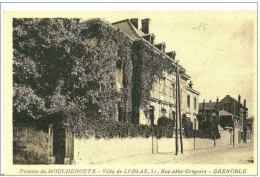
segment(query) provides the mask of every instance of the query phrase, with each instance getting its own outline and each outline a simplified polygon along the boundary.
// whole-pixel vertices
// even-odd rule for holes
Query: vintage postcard
[[[140,11],[86,11],[3,11],[3,110],[3,119],[4,137],[2,146],[4,155],[4,175],[214,175],[257,175],[257,10],[237,10],[213,11],[191,10],[187,11],[175,10],[146,10]],[[170,2],[168,6],[175,6]]]

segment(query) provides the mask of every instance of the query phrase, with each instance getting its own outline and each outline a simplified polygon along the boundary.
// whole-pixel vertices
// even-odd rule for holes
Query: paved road
[[[192,150],[188,151],[184,151],[184,153],[177,156],[173,153],[162,153],[146,155],[141,155],[128,157],[109,161],[104,163],[115,164],[177,164],[191,164],[189,163],[196,164],[244,164],[253,163],[253,143],[249,143],[245,144],[241,143],[241,144],[234,146],[230,146],[210,148]]]

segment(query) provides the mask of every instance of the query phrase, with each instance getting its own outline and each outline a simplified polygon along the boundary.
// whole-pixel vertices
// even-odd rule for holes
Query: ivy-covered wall
[[[172,61],[164,55],[158,51],[151,45],[147,42],[143,40],[135,41],[133,45],[133,52],[132,56],[133,66],[133,76],[132,80],[134,86],[132,91],[133,113],[133,123],[139,123],[139,113],[140,109],[144,109],[148,108],[151,94],[150,92],[154,83],[159,79],[163,79],[163,73],[166,72],[170,74],[175,72],[176,68]]]
[[[121,103],[121,109],[123,113],[123,120],[126,121],[130,120],[132,106],[131,99],[131,92],[132,84],[131,80],[132,74],[131,49],[132,41],[126,36],[121,32],[117,30],[108,24],[98,20],[92,23],[90,22],[83,23],[83,26],[85,26],[86,33],[86,38],[95,39],[96,43],[91,54],[91,58],[97,63],[94,69],[97,70],[97,76],[100,76],[100,82],[99,89],[95,90],[97,93],[93,99],[93,103],[97,104],[100,114],[101,118],[109,119],[113,119],[115,116],[115,106],[119,100]],[[122,85],[123,87],[119,93],[116,84],[116,64],[117,60],[121,62],[122,71],[123,75],[123,81]]]
[[[143,39],[139,41],[133,41],[124,33],[110,24],[100,19],[95,19],[81,23],[81,19],[63,19],[65,18],[43,19],[38,18],[30,19],[21,18],[13,20],[13,79],[14,92],[13,101],[13,118],[26,117],[37,119],[57,120],[59,116],[69,124],[75,131],[84,129],[84,122],[91,120],[104,121],[115,121],[116,117],[120,116],[120,122],[126,124],[139,124],[139,113],[140,109],[146,110],[149,104],[150,92],[153,84],[158,78],[162,79],[163,75],[163,71],[170,73],[175,72],[175,67],[172,61],[167,56]],[[116,63],[121,62],[122,74],[122,88],[118,90],[116,80]]]

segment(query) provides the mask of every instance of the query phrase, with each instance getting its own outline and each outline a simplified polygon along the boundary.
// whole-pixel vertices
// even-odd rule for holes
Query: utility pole
[[[178,109],[178,71],[179,73],[178,68],[178,60],[176,63],[176,105],[175,103],[176,107],[176,121],[175,119],[176,123],[176,130],[175,134],[176,132],[175,138],[176,142],[175,143],[176,147],[175,151],[176,149],[176,155],[178,155],[178,120],[179,116]]]
[[[247,111],[246,105],[246,101],[244,98],[244,111],[245,109],[244,114],[243,120],[244,118],[243,122],[243,126],[242,124],[243,128],[243,131],[244,135],[243,140],[245,144],[247,141],[247,132],[246,125]]]
[[[233,107],[233,116],[232,116],[234,124],[233,131],[233,146],[235,146],[235,126],[236,128],[235,121],[235,115],[234,110],[235,112],[235,107]]]
[[[179,105],[178,103],[179,112],[178,110],[179,114],[179,118],[180,130],[180,140],[181,150],[181,154],[183,154],[183,149],[182,134],[182,122],[181,107],[181,97],[180,82],[179,69],[176,70],[179,72],[177,72],[178,78],[178,85],[177,83],[178,87],[178,97]],[[177,67],[178,68],[178,64]]]

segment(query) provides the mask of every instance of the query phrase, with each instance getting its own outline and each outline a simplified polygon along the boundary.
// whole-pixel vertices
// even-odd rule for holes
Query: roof
[[[253,124],[254,120],[255,119],[246,119],[246,124],[248,125]]]
[[[231,99],[237,103],[241,105],[241,107],[246,109],[247,110],[249,108],[245,107],[244,106],[244,105],[238,102],[239,101],[229,95],[226,95],[220,102],[226,98],[230,98]]]
[[[188,87],[187,86],[187,90],[189,90],[189,91],[198,95],[200,95],[200,92],[199,92],[192,88]]]
[[[222,116],[232,116],[232,114],[224,110],[220,110],[222,111],[219,111],[219,115]]]
[[[133,40],[141,39],[143,37],[140,37],[146,35],[140,30],[136,29],[128,19],[124,19],[126,20],[119,21],[111,24],[118,28],[123,32],[127,34],[128,34],[129,37]]]
[[[216,106],[216,102],[208,102],[206,103],[205,104],[205,109],[208,110],[214,110]],[[205,103],[199,103],[199,109],[203,109],[203,104]]]
[[[149,34],[145,34],[143,31],[137,29],[131,22],[129,19],[125,19],[117,22],[112,23],[113,26],[120,29],[123,32],[133,40],[133,41],[142,40],[144,36],[148,35]],[[175,61],[165,53],[163,52],[162,52],[153,45],[148,42],[149,41],[143,40],[144,41],[149,45],[153,47],[154,49],[162,54],[167,58],[173,61],[173,62],[175,65]],[[184,77],[187,79],[190,79],[190,76],[188,74],[184,73],[185,74],[181,76]],[[184,71],[185,71],[185,68],[181,65],[179,63],[179,67]]]

